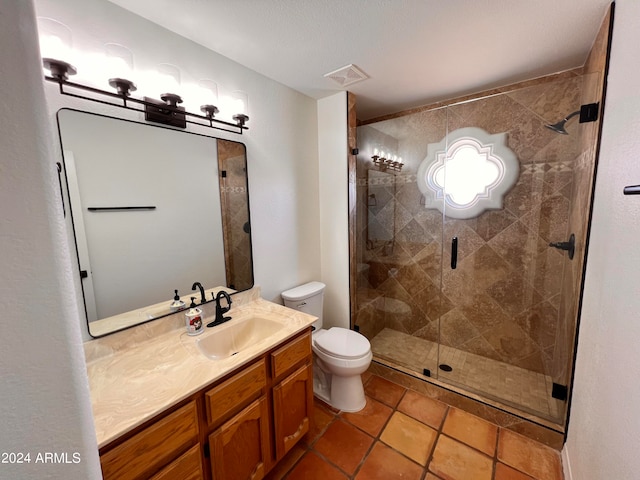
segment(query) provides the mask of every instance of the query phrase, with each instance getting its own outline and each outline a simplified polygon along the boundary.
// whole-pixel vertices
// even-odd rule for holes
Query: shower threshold
[[[560,426],[565,403],[551,396],[553,380],[549,376],[443,345],[388,328],[385,328],[370,341],[374,358],[389,366],[397,366],[407,373],[424,378],[421,373],[426,369],[430,370],[432,378],[444,386],[450,385],[459,390],[475,394],[490,401],[485,403],[506,405],[514,413],[518,411],[538,417],[546,421],[540,423],[552,422],[557,430]],[[438,367],[441,363],[451,367],[451,371],[444,371]]]

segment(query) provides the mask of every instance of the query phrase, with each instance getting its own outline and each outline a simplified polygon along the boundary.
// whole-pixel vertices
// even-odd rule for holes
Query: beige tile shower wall
[[[582,274],[584,267],[585,246],[587,241],[588,223],[597,157],[601,117],[594,123],[581,124],[579,142],[580,152],[573,170],[573,186],[568,230],[576,235],[576,254],[563,278],[562,290],[563,292],[556,338],[556,353],[552,367],[552,375],[555,382],[568,386],[571,372],[569,359],[573,358],[576,330],[576,324],[579,305],[579,297],[582,287]],[[590,53],[585,64],[581,100],[581,104],[600,102],[600,117],[602,113],[602,98],[604,94],[605,74],[611,17],[610,9],[603,21]]]
[[[573,190],[574,164],[579,154],[577,123],[568,128],[573,135],[561,136],[544,128],[544,123],[554,123],[579,107],[582,78],[576,74],[565,74],[547,82],[539,80],[524,88],[444,109],[426,110],[359,127],[357,238],[359,261],[369,266],[359,277],[357,323],[368,336],[386,327],[431,340],[439,339],[446,345],[542,373],[549,372],[554,362],[563,273],[567,264],[566,255],[548,247],[548,243],[565,240]],[[509,145],[522,163],[519,181],[506,197],[504,209],[486,212],[472,220],[443,220],[439,211],[424,208],[416,181],[417,167],[425,156],[428,144],[441,141],[448,124],[450,130],[466,126],[480,127],[491,133],[507,132]],[[396,233],[393,249],[367,242],[367,220],[383,222],[385,216],[367,211],[367,169],[372,167],[370,160],[372,146],[386,135],[395,139],[406,164],[401,174],[395,175],[395,226],[386,225]],[[459,263],[456,271],[449,270],[450,238],[453,234],[459,237]],[[445,269],[439,268],[444,259]]]

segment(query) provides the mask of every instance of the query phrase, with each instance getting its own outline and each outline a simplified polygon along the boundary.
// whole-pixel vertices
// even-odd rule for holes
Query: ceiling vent
[[[363,72],[354,65],[350,64],[346,66],[324,75],[325,78],[329,78],[338,83],[341,87],[345,87],[364,80],[370,78]]]

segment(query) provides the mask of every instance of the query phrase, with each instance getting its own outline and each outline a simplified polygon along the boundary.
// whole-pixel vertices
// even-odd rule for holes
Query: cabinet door
[[[211,466],[214,480],[259,480],[264,477],[269,453],[269,425],[267,400],[263,397],[254,402],[211,434],[209,438],[211,453]]]
[[[280,459],[296,444],[299,439],[309,431],[313,405],[313,377],[311,365],[304,365],[273,388],[276,459]]]

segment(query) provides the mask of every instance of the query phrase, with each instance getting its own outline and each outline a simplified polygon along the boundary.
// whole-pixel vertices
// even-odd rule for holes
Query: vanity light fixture
[[[378,168],[381,171],[391,170],[400,172],[404,165],[402,162],[402,158],[395,155],[393,155],[377,148],[374,148],[374,155],[371,157],[373,162]]]
[[[145,120],[183,128],[188,124],[199,125],[238,134],[249,128],[245,125],[249,118],[245,113],[239,113],[233,116],[235,123],[214,118],[219,109],[213,105],[204,105],[200,108],[204,115],[189,112],[177,105],[182,102],[181,96],[171,93],[165,93],[160,96],[161,100],[157,100],[146,96],[141,99],[131,97],[131,92],[136,91],[136,85],[130,80],[119,78],[109,78],[109,85],[116,90],[116,93],[69,81],[69,77],[77,73],[76,68],[67,62],[51,58],[43,58],[43,65],[50,72],[49,76],[45,75],[44,79],[58,84],[60,94],[145,113]],[[89,92],[91,96],[73,92],[73,90]],[[117,99],[123,102],[119,103],[108,99]],[[107,99],[99,98],[99,96],[107,97]]]

